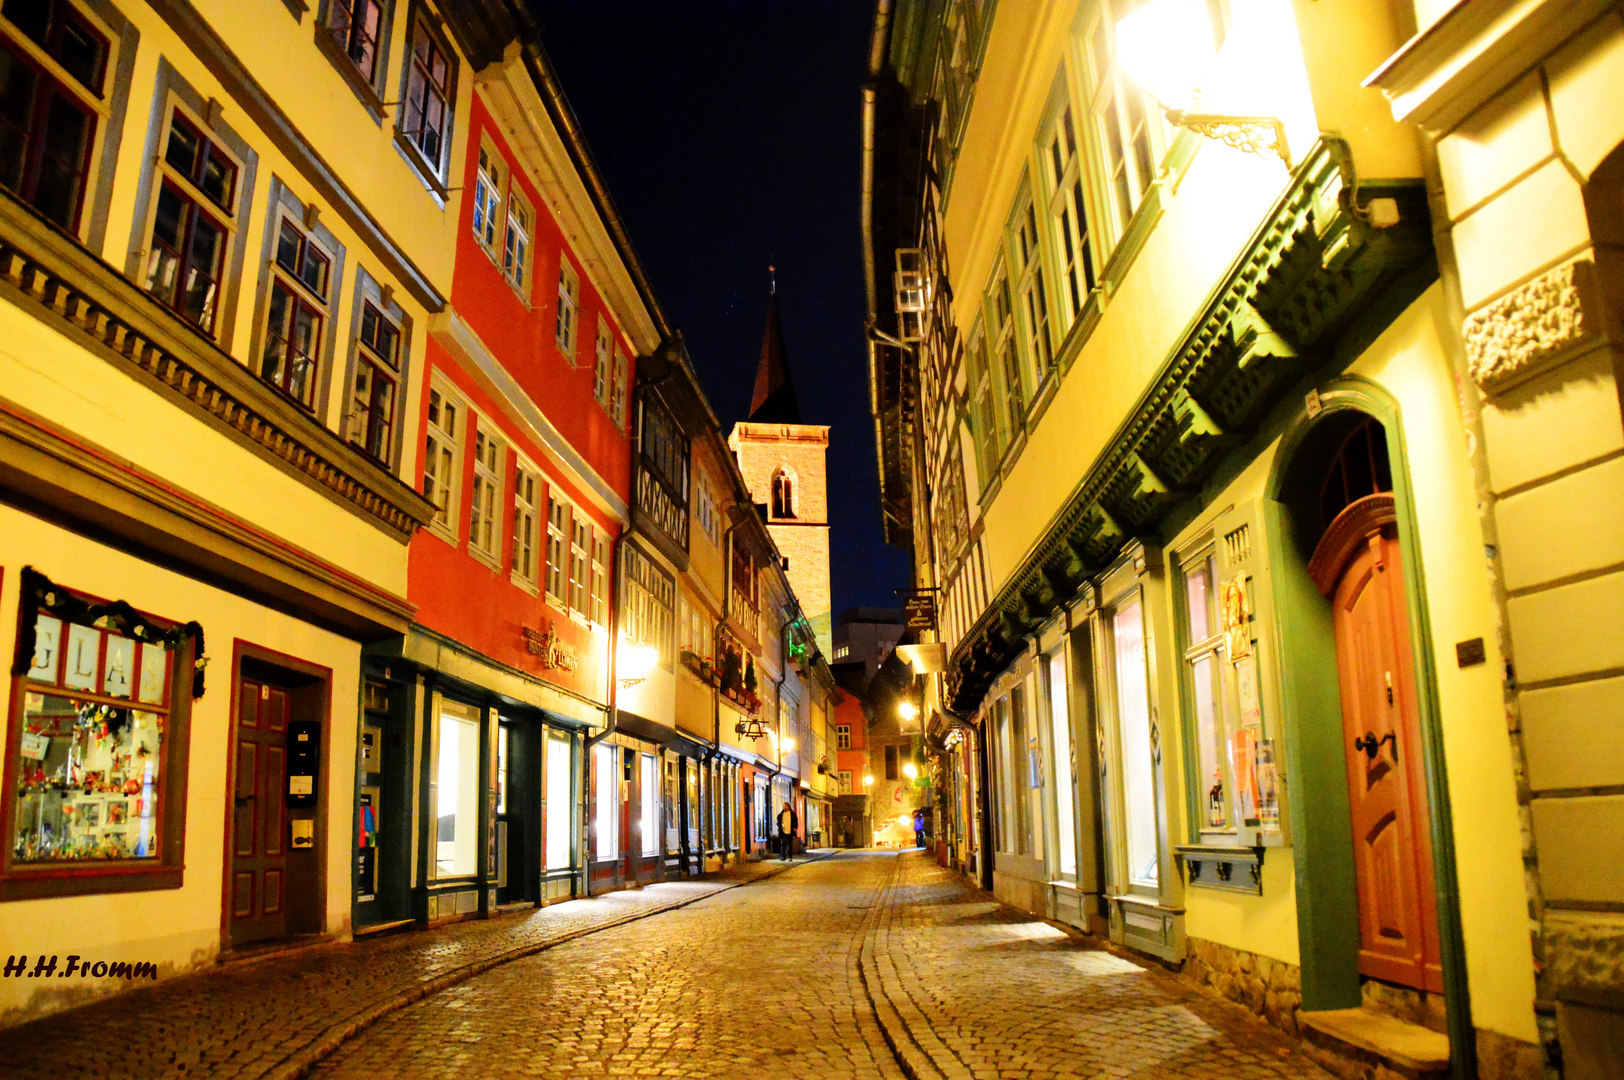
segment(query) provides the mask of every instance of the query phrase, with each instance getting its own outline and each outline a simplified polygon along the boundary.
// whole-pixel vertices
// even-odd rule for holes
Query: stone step
[[[1449,1075],[1450,1050],[1447,1036],[1418,1025],[1367,1009],[1351,1008],[1325,1011],[1301,1011],[1296,1015],[1302,1032],[1313,1043],[1336,1053],[1371,1064],[1378,1064],[1417,1080],[1431,1080]]]

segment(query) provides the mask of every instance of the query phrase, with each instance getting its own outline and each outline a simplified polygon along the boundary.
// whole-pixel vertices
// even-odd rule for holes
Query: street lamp
[[[1215,0],[1151,0],[1116,23],[1116,51],[1128,78],[1157,99],[1170,123],[1247,152],[1278,157],[1289,170],[1292,166],[1285,128],[1279,116],[1208,113],[1193,111],[1210,88],[1217,72],[1222,23]],[[1265,15],[1238,9],[1236,15],[1250,14],[1247,24],[1258,24]],[[1270,57],[1256,57],[1256,62],[1265,67]],[[1264,72],[1252,72],[1253,79]]]
[[[875,778],[870,774],[865,774],[863,778],[863,784],[866,788],[872,786]]]
[[[906,777],[911,780],[916,779],[918,775],[918,770],[915,764],[911,760],[903,766],[903,772]]]
[[[897,710],[899,716],[906,721],[913,721],[919,714],[919,708],[910,700],[904,699],[899,704]]]
[[[786,753],[795,751],[796,742],[793,737],[786,736],[781,739],[780,744],[781,750]]]

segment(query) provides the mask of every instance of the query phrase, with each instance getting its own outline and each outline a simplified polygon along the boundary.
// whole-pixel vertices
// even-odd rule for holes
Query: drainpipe
[[[730,544],[734,533],[746,519],[736,514],[736,520],[725,530],[721,546],[724,562],[723,610],[713,632],[713,664],[721,662],[721,635],[731,611],[732,565]],[[713,744],[702,760],[707,767],[718,758],[721,742],[720,689],[712,686],[714,735]],[[696,857],[696,868],[703,863],[703,835],[701,835],[701,851]]]

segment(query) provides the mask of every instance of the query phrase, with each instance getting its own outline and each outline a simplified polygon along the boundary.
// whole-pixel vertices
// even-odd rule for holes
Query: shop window
[[[664,790],[662,802],[664,826],[667,834],[667,843],[669,848],[674,851],[678,845],[677,831],[679,827],[678,820],[678,769],[680,758],[667,755],[664,760],[663,770]]]
[[[1154,888],[1159,880],[1152,725],[1150,714],[1145,623],[1142,603],[1137,595],[1116,610],[1111,620],[1115,654],[1118,739],[1125,821],[1125,851],[1130,883]]]
[[[595,839],[594,858],[599,861],[614,859],[619,855],[619,775],[618,762],[620,748],[610,744],[598,744],[593,753],[594,775],[593,829]]]
[[[412,20],[410,38],[410,55],[402,98],[399,135],[415,155],[421,168],[436,182],[443,182],[450,142],[456,62],[443,38],[430,23],[427,11],[419,7]]]
[[[36,0],[30,4],[12,1],[0,9],[0,76],[6,89],[0,110],[0,184],[65,231],[77,232],[84,201],[110,47],[104,34],[67,0]]]
[[[431,526],[454,544],[458,541],[459,516],[457,494],[460,477],[461,448],[458,424],[462,408],[461,402],[440,388],[430,388],[424,463],[423,493],[436,509]]]
[[[573,846],[572,839],[574,828],[572,769],[573,753],[570,737],[550,731],[547,739],[546,782],[547,801],[545,810],[546,824],[546,868],[550,871],[569,869],[573,862]]]
[[[1228,778],[1232,775],[1232,763],[1227,760],[1228,734],[1222,702],[1222,635],[1215,607],[1216,592],[1215,555],[1210,549],[1187,565],[1183,576],[1187,643],[1184,656],[1195,719],[1200,803],[1197,810],[1202,829],[1224,829],[1231,826],[1232,788]]]
[[[539,480],[535,470],[521,463],[515,471],[514,510],[512,541],[512,572],[515,579],[533,589],[536,584],[538,546],[540,542],[540,522],[537,498]]]
[[[480,723],[478,710],[452,702],[442,702],[437,729],[436,784],[436,877],[440,879],[475,875],[480,847],[478,832],[480,745]]]
[[[659,827],[660,815],[660,790],[657,780],[658,775],[656,758],[651,755],[643,754],[639,756],[640,762],[640,788],[641,802],[640,811],[641,853],[646,856],[658,855],[660,849]]]
[[[206,334],[214,331],[230,236],[234,223],[239,167],[235,160],[197,127],[178,108],[172,111],[167,141],[158,166],[162,179],[156,196],[144,284],[150,294]]]
[[[1058,847],[1057,864],[1062,876],[1074,880],[1077,873],[1076,827],[1074,801],[1076,780],[1074,773],[1066,658],[1063,649],[1045,657],[1054,770],[1054,798]]]
[[[5,797],[11,801],[0,899],[179,887],[185,818],[185,754],[191,698],[202,691],[191,665],[202,630],[150,617],[122,603],[106,603],[60,587],[29,568],[22,569],[23,630],[17,645]]]
[[[308,410],[315,411],[333,260],[331,255],[292,219],[282,216],[278,223],[259,375]]]
[[[559,351],[572,368],[575,364],[578,309],[579,279],[577,273],[570,265],[567,254],[561,253],[560,268],[557,289],[557,306],[555,316],[555,340]]]
[[[500,547],[502,504],[499,493],[505,489],[502,477],[506,446],[490,429],[490,422],[480,417],[475,425],[473,482],[471,496],[469,548],[471,554],[493,564],[500,562]]]
[[[392,455],[393,436],[401,370],[402,331],[398,323],[387,315],[371,300],[363,300],[359,327],[350,400],[346,421],[349,441],[388,467]]]
[[[323,23],[326,32],[336,51],[351,67],[362,83],[375,92],[380,66],[380,52],[387,35],[386,9],[383,0],[329,0]]]

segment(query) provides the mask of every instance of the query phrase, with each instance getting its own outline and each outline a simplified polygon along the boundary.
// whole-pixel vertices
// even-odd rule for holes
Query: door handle
[[[1364,750],[1368,760],[1374,760],[1381,745],[1387,743],[1391,743],[1391,753],[1394,764],[1398,764],[1399,758],[1396,741],[1396,733],[1389,731],[1378,739],[1373,732],[1367,731],[1363,737],[1357,737],[1353,742],[1354,750]]]

